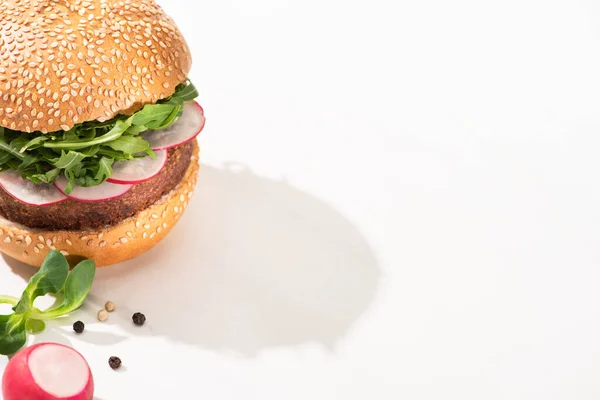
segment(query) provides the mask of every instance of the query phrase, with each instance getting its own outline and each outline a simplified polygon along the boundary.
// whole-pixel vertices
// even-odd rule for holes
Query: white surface
[[[85,314],[89,324],[85,336],[73,335],[68,320],[35,339],[71,343],[87,357],[95,373],[98,399],[164,398],[293,400],[318,399],[597,399],[600,395],[600,250],[600,157],[600,7],[593,0],[421,1],[272,0],[199,2],[162,1],[184,31],[196,58],[192,75],[209,122],[201,137],[203,168],[199,186],[185,218],[158,248],[132,262],[100,272]],[[0,269],[1,292],[18,295],[30,270],[18,266]],[[93,324],[94,311],[110,298],[120,307],[106,325]],[[147,313],[148,325],[136,330],[129,318],[137,310]],[[107,368],[112,354],[122,357],[125,368],[118,373]]]

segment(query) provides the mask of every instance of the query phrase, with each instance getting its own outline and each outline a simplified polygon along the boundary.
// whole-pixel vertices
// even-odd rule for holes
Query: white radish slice
[[[92,400],[94,393],[94,380],[89,365],[82,355],[72,348],[58,343],[41,343],[23,349],[12,357],[5,369],[2,381],[2,392],[5,400],[16,400],[29,399],[52,400],[64,399],[75,400]]]
[[[36,206],[45,206],[58,203],[68,198],[53,185],[44,183],[36,184],[27,179],[23,179],[18,172],[12,170],[0,171],[0,186],[10,195],[17,200],[29,205]]]
[[[107,181],[112,183],[121,184],[134,184],[146,181],[157,175],[165,166],[167,160],[168,150],[155,150],[156,158],[154,159],[149,156],[132,160],[120,161],[113,165],[113,172],[111,176]]]
[[[167,129],[152,131],[147,131],[142,133],[142,137],[148,142],[153,150],[167,149],[184,144],[192,140],[203,130],[205,123],[205,118],[203,109],[197,102],[185,104],[181,117]]]
[[[89,187],[75,186],[72,192],[66,195],[65,190],[69,182],[65,177],[58,178],[55,183],[56,187],[63,193],[70,198],[83,202],[94,202],[105,201],[120,197],[129,191],[134,186],[131,184],[118,184],[107,182],[105,182],[99,185]]]

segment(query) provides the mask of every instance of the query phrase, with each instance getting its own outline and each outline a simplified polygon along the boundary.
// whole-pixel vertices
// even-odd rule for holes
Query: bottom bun
[[[194,141],[194,149],[190,164],[182,179],[175,188],[149,207],[135,215],[115,225],[92,230],[78,231],[32,229],[0,217],[0,252],[29,265],[40,267],[50,249],[56,249],[65,255],[70,264],[74,265],[83,259],[93,259],[99,268],[132,259],[149,250],[162,240],[179,220],[187,206],[196,185],[199,168],[199,147]]]

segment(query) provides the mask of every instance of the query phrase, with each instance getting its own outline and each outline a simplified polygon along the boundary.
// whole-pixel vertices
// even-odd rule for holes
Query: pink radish
[[[105,182],[99,185],[89,187],[75,186],[73,190],[70,194],[66,195],[65,191],[68,181],[65,177],[61,177],[55,181],[55,185],[60,191],[70,198],[83,202],[94,202],[110,200],[121,196],[128,192],[134,185],[115,184],[109,182]]]
[[[153,150],[167,149],[184,144],[192,140],[203,130],[205,123],[204,111],[198,103],[185,103],[181,117],[172,125],[169,128],[161,130],[144,132],[142,136],[150,145]]]
[[[94,392],[94,380],[88,363],[80,353],[69,347],[56,343],[40,343],[24,349],[19,352],[11,358],[5,369],[2,381],[2,392],[5,400],[92,400]]]
[[[53,185],[41,183],[36,184],[27,179],[23,179],[18,172],[11,170],[0,172],[0,186],[10,195],[16,199],[26,204],[36,206],[41,206],[54,204],[65,200],[68,198]]]
[[[148,156],[143,158],[139,158],[132,160],[116,162],[113,166],[113,172],[108,182],[119,184],[134,184],[146,181],[157,175],[165,166],[167,159],[167,150],[155,150],[156,158],[154,159]]]

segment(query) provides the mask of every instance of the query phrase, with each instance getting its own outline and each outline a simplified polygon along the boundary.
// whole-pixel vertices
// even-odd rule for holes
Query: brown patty
[[[175,187],[181,180],[190,162],[193,150],[193,142],[169,150],[167,164],[159,174],[150,180],[136,185],[124,195],[118,198],[94,203],[82,202],[70,199],[57,204],[46,206],[31,206],[18,201],[0,188],[0,215],[7,219],[31,228],[39,228],[49,230],[80,230],[93,229],[113,225],[147,208]]]

